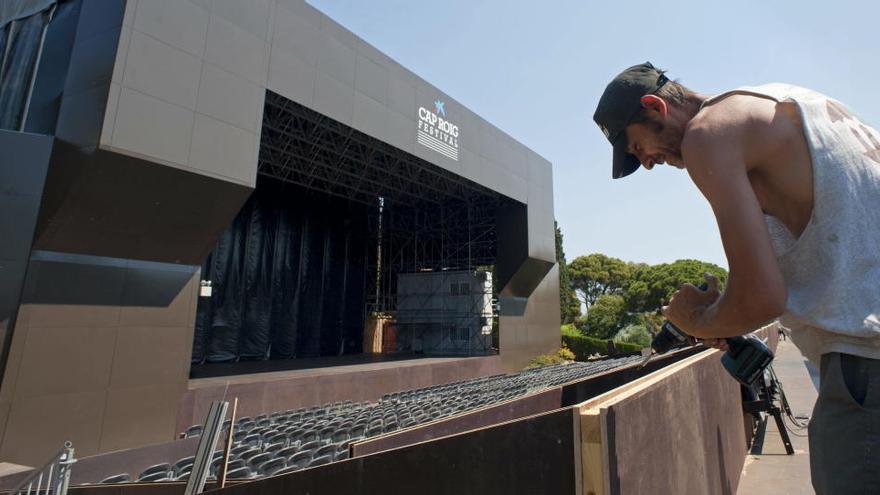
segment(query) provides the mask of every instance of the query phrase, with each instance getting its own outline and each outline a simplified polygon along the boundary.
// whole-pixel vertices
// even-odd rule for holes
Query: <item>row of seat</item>
[[[546,366],[512,374],[497,375],[384,395],[377,403],[346,401],[237,419],[227,477],[254,478],[319,465],[348,458],[350,443],[480,408],[629,364],[638,360],[638,356],[591,362]],[[160,463],[141,472],[135,481],[179,480],[188,477],[192,467],[192,456],[170,463]],[[193,425],[184,432],[186,437],[199,436],[203,430],[202,425]],[[107,478],[106,483],[128,481],[128,474]],[[221,453],[217,451],[211,475],[215,475]],[[228,419],[224,425],[224,431],[231,427]]]

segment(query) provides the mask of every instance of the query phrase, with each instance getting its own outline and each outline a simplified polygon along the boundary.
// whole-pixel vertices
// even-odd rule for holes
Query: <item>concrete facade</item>
[[[197,285],[197,266],[255,186],[265,93],[267,89],[521,203],[520,219],[507,227],[518,247],[506,255],[512,282],[501,290],[500,346],[502,369],[520,369],[530,358],[559,346],[559,299],[553,228],[552,164],[301,0],[130,0],[126,1],[74,0],[58,11],[58,20],[70,23],[48,34],[46,52],[70,64],[63,82],[55,81],[59,63],[41,63],[36,86],[48,88],[32,101],[32,112],[49,115],[39,122],[58,121],[33,131],[55,136],[27,274],[21,288],[22,297],[0,394],[0,460],[39,464],[65,440],[73,440],[80,455],[170,440],[175,434],[175,421],[187,383]],[[443,100],[447,118],[460,128],[457,161],[416,142],[420,109]],[[72,253],[82,257],[58,261],[51,253]]]

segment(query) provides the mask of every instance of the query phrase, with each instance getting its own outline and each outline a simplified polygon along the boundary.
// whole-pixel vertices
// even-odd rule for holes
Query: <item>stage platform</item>
[[[384,394],[503,373],[500,356],[462,357],[400,357],[365,354],[330,358],[203,365],[212,367],[227,366],[226,372],[245,373],[217,377],[222,368],[194,370],[193,374],[205,377],[191,379],[178,408],[176,428],[179,433],[189,426],[203,422],[212,401],[239,398],[238,416],[249,416],[347,400],[357,401],[376,401]]]
[[[253,361],[244,361],[225,363],[208,363],[191,366],[190,379],[194,380],[198,379],[220,377],[225,378],[233,376],[249,375],[302,370],[311,371],[327,368],[343,368],[349,366],[354,366],[429,359],[460,359],[464,356],[431,356],[408,354],[361,353],[340,356],[294,359],[280,359]],[[476,356],[480,357],[491,357],[489,356]]]

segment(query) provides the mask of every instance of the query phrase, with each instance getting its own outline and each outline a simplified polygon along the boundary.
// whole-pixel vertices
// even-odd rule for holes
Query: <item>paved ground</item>
[[[792,456],[786,455],[776,424],[771,418],[767,425],[765,437],[758,453],[748,455],[744,467],[738,490],[738,495],[801,495],[814,493],[811,485],[806,430],[789,432],[796,453]],[[818,378],[816,369],[811,366],[790,341],[780,341],[774,363],[774,368],[782,384],[794,415],[798,416],[809,417],[817,395]],[[791,428],[791,423],[786,420],[786,424]]]

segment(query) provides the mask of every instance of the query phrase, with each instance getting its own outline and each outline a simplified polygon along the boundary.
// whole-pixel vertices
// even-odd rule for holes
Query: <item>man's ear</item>
[[[651,111],[656,112],[658,116],[664,119],[667,115],[669,109],[664,99],[652,94],[649,94],[642,96],[640,100],[642,107]]]

